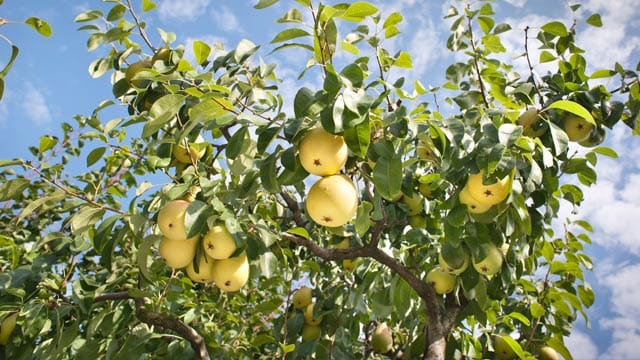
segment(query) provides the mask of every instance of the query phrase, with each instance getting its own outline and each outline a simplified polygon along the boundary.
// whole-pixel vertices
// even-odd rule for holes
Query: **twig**
[[[131,14],[136,24],[140,34],[143,39],[149,48],[155,53],[156,49],[152,44],[146,33],[141,25],[141,23],[138,17],[133,9],[133,4],[132,6],[131,0],[127,0],[128,7]]]
[[[480,90],[483,101],[486,108],[489,108],[489,103],[486,96],[486,92],[485,85],[482,79],[480,72],[480,68],[478,60],[477,48],[476,48],[473,36],[471,17],[467,17],[468,21],[468,25],[470,44],[472,49],[473,55],[474,67],[478,80]]]
[[[395,110],[394,109],[393,105],[389,96],[389,91],[386,85],[386,83],[384,77],[384,73],[381,62],[379,54],[380,49],[376,46],[376,59],[378,67],[380,74],[380,79],[382,83],[383,87],[383,91],[384,91],[387,104],[387,111],[391,112]]]
[[[533,67],[530,58],[528,47],[528,32],[530,28],[529,26],[526,26],[524,30],[525,36],[524,42],[525,56],[530,72],[533,85],[539,98],[540,105],[544,107],[544,99],[541,93],[538,85],[535,80],[535,77]]]

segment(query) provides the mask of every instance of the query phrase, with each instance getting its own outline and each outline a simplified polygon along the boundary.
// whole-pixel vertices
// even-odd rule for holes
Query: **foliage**
[[[600,156],[616,157],[614,150],[599,145],[604,135],[576,153],[563,128],[566,114],[575,114],[594,125],[594,134],[624,124],[636,134],[640,94],[637,72],[619,65],[588,74],[588,57],[575,41],[576,26],[555,21],[523,33],[524,56],[530,64],[551,62],[556,70],[544,75],[515,73],[512,64],[504,61],[501,36],[512,29],[508,23],[498,23],[490,1],[448,9],[451,33],[446,46],[460,56],[446,69],[446,84],[432,90],[402,76],[413,65],[410,53],[385,49],[386,40],[400,35],[401,13],[382,14],[371,2],[328,4],[299,0],[277,21],[285,28],[273,37],[271,51],[304,54],[299,78],[322,79],[317,88],[301,87],[291,96],[281,92],[276,66],[259,56],[261,46],[244,39],[231,50],[194,40],[192,60],[173,33],[160,30],[160,44],[151,41],[143,16],[156,7],[151,0],[135,5],[119,0],[107,2],[109,8],[85,11],[75,19],[88,34],[87,50],[106,49],[88,68],[92,77],[111,75],[114,99],[105,99],[92,113],[61,124],[62,135],[46,135],[31,149],[33,160],[1,160],[0,318],[19,310],[18,326],[3,353],[10,358],[175,358],[291,358],[306,357],[346,359],[383,356],[372,352],[368,336],[379,323],[387,323],[393,334],[391,357],[484,358],[493,353],[492,336],[498,333],[520,358],[531,358],[543,344],[572,359],[563,342],[576,320],[594,301],[594,294],[583,274],[593,263],[584,252],[592,227],[586,221],[557,225],[561,202],[580,207],[584,188],[597,182],[596,163]],[[251,281],[238,293],[225,293],[213,285],[194,283],[180,270],[169,269],[158,255],[157,213],[168,200],[193,197],[185,222],[188,234],[203,234],[214,225],[222,222],[251,261]],[[315,179],[300,166],[297,147],[304,134],[315,125],[343,137],[351,153],[343,171],[358,186],[360,201],[356,217],[341,229],[316,226],[304,212],[305,195]],[[505,263],[494,277],[481,275],[470,265],[458,278],[452,294],[437,295],[424,278],[438,263],[438,255],[451,262],[468,251],[475,260],[486,257],[486,243],[502,249]],[[472,213],[457,199],[470,174],[482,171],[488,183],[509,176],[509,196],[483,213]],[[292,307],[290,294],[305,283],[313,287],[314,313],[323,316],[319,340],[301,341],[304,313]],[[205,154],[184,164],[171,155],[175,144],[194,145]],[[537,108],[534,125],[522,125],[519,115],[529,108]],[[419,225],[409,225],[410,198],[417,198]],[[609,90],[599,83],[602,78],[618,79],[621,87]],[[540,59],[530,59],[530,46],[541,47]],[[444,112],[437,103],[439,98],[456,110]],[[266,8],[278,1],[260,0],[255,8]],[[593,14],[586,23],[600,27],[599,15]],[[74,164],[86,165],[87,171],[71,174]],[[113,110],[122,116],[108,118]]]

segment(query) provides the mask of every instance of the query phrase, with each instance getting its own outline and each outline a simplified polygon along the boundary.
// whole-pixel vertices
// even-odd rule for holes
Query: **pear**
[[[424,202],[422,197],[419,192],[415,192],[410,196],[403,195],[402,200],[407,206],[407,216],[414,216],[420,214],[424,208]]]
[[[548,346],[543,346],[538,349],[539,360],[558,360],[559,358],[557,352],[552,348]]]
[[[186,240],[187,236],[184,221],[187,208],[190,203],[187,201],[178,199],[179,200],[172,200],[165,204],[158,214],[157,221],[159,229],[166,238],[173,240]]]
[[[227,229],[221,225],[216,225],[205,234],[202,245],[205,252],[211,259],[227,259],[236,251],[237,247],[234,239]]]
[[[461,204],[465,204],[469,212],[479,214],[484,213],[489,210],[493,206],[488,204],[484,204],[474,198],[470,193],[468,185],[465,185],[459,194],[459,200]]]
[[[476,259],[475,256],[472,260],[473,266],[479,273],[490,276],[495,274],[500,271],[503,263],[503,254],[496,246],[491,243],[485,243],[480,246],[485,248],[487,255],[482,259]]]
[[[319,325],[321,322],[323,317],[321,316],[314,317],[314,309],[315,303],[313,302],[308,305],[307,306],[304,313],[304,318],[305,324],[310,325]]]
[[[301,336],[303,341],[307,341],[316,340],[320,338],[321,334],[321,329],[319,325],[314,325],[304,324],[302,329]]]
[[[462,250],[464,254],[461,260],[458,257],[456,264],[450,264],[446,262],[441,251],[439,254],[438,259],[440,267],[447,272],[455,275],[459,275],[463,273],[468,267],[470,262],[470,258],[469,254],[466,250]]]
[[[443,294],[452,292],[454,290],[456,282],[456,276],[446,271],[440,267],[436,266],[431,270],[428,273],[426,277],[426,281],[432,286],[437,294]]]
[[[159,247],[159,254],[165,261],[168,266],[176,269],[185,267],[192,262],[196,252],[199,236],[195,236],[186,240],[174,240],[164,237],[161,239]]]
[[[295,309],[302,309],[307,307],[312,301],[312,288],[304,286],[294,292],[292,299],[293,304]]]
[[[374,351],[381,354],[385,354],[389,352],[392,348],[393,344],[393,339],[391,331],[386,323],[381,323],[375,329],[371,336],[371,346]]]
[[[216,261],[207,257],[204,254],[197,259],[198,263],[198,272],[196,272],[193,262],[188,265],[186,269],[187,275],[192,281],[202,283],[210,283],[214,281],[214,265]]]
[[[320,225],[331,227],[338,227],[343,225],[350,221],[356,213],[358,204],[358,193],[352,181],[345,175],[338,174],[324,177],[317,181],[310,189],[307,195],[305,206],[308,214],[314,222]]]
[[[511,181],[509,175],[491,184],[483,184],[484,171],[479,171],[481,172],[469,176],[467,183],[468,190],[470,194],[479,204],[488,205],[494,205],[499,203],[506,199],[510,192]]]
[[[304,169],[311,174],[322,176],[334,175],[340,171],[344,166],[348,157],[348,148],[342,136],[331,134],[319,127],[309,130],[304,136],[299,145],[299,155],[300,161]]]
[[[504,340],[503,336],[499,335],[495,335],[493,338],[493,344],[495,353],[497,358],[501,360],[511,360],[516,356],[515,352],[508,343]]]
[[[15,327],[19,312],[14,313],[9,315],[4,318],[0,324],[0,345],[6,346],[8,344],[9,338]]]
[[[199,134],[197,138],[194,143],[188,143],[188,150],[184,139],[178,143],[173,145],[173,155],[176,160],[181,163],[186,164],[190,164],[194,161],[201,159],[204,155],[206,151],[206,147],[201,143],[204,143],[204,138]]]
[[[245,252],[238,256],[216,261],[213,268],[213,282],[221,289],[228,292],[233,292],[237,291],[246,284],[249,278],[250,268],[249,262]]]
[[[570,141],[578,142],[582,142],[588,139],[594,126],[594,125],[584,119],[584,118],[573,115],[568,115],[564,121],[564,129]]]

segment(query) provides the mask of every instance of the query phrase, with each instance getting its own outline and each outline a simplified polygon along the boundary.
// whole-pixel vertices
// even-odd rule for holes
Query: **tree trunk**
[[[423,355],[423,360],[445,360],[446,352],[447,339],[452,329],[456,322],[458,314],[464,304],[458,304],[453,296],[447,296],[443,304],[439,295],[425,299],[427,318],[427,324],[425,330],[425,347]],[[464,302],[466,300],[460,299]]]
[[[426,346],[423,359],[428,360],[445,360],[446,342],[446,337],[448,334],[443,333],[443,324],[439,324],[440,321],[433,321],[429,320],[429,324],[427,325],[426,338]]]

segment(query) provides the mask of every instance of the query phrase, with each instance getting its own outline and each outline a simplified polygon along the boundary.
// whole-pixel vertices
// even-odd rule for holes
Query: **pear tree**
[[[583,26],[603,26],[599,14],[583,14],[578,4],[569,6],[573,17],[519,30],[499,20],[491,1],[457,2],[445,11],[450,33],[445,47],[454,54],[440,85],[428,88],[410,75],[415,54],[389,46],[407,27],[400,12],[385,13],[373,3],[358,0],[332,4],[313,0],[281,1],[276,22],[280,29],[267,45],[244,39],[228,48],[201,40],[182,45],[173,29],[157,29],[150,20],[157,5],[151,0],[90,1],[89,8],[74,18],[96,58],[89,66],[90,76],[110,79],[111,94],[92,111],[61,122],[59,131],[42,137],[30,148],[31,158],[0,160],[0,354],[11,359],[165,358],[169,359],[424,358],[573,358],[564,342],[576,321],[585,320],[596,295],[584,277],[593,265],[586,251],[593,228],[587,221],[561,219],[561,206],[580,207],[585,188],[597,183],[596,164],[601,157],[616,157],[616,151],[602,144],[611,128],[622,127],[637,135],[640,104],[639,70],[615,62],[607,69],[591,69],[592,54],[585,52],[575,38]],[[297,89],[285,89],[274,59],[281,55],[298,62]],[[278,0],[258,0],[251,18],[273,10]],[[504,35],[521,31],[521,49],[506,49]],[[520,50],[529,67],[517,73],[509,53]],[[543,62],[552,70],[538,75],[534,67]]]

